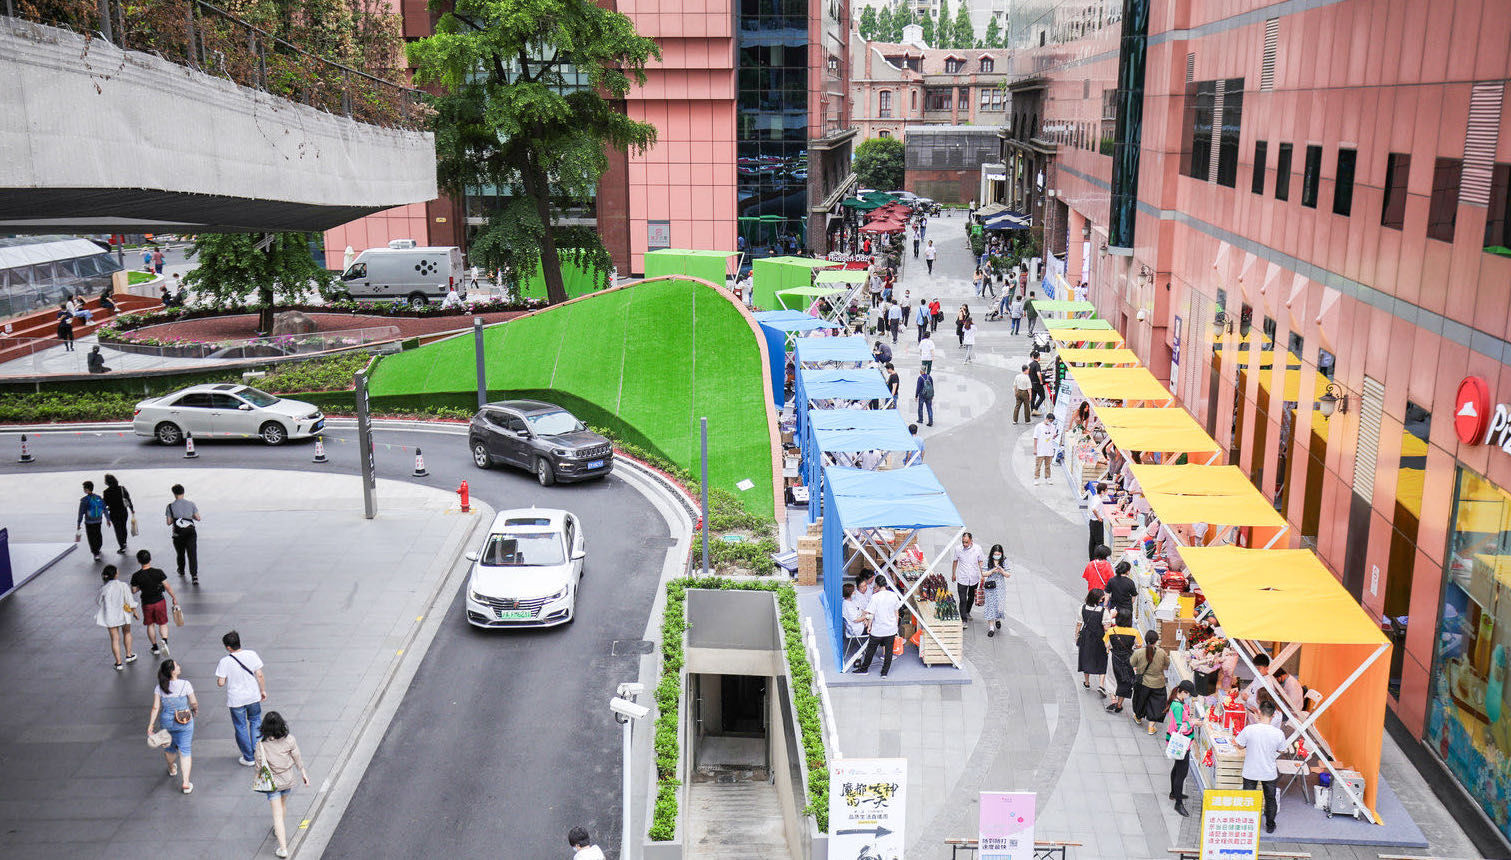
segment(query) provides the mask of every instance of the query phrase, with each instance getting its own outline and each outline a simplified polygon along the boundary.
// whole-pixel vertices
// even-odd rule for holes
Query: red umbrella
[[[876,233],[876,234],[901,232],[903,229],[902,225],[886,219],[870,222],[858,229],[863,233]]]

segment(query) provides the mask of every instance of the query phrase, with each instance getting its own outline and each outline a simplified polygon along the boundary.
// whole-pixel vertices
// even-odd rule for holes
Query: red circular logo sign
[[[1490,411],[1488,385],[1483,378],[1475,376],[1465,377],[1460,385],[1457,393],[1454,417],[1454,429],[1459,440],[1465,444],[1481,444],[1491,416]]]

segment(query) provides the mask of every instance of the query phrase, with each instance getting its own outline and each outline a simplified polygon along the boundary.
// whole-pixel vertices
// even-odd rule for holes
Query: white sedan
[[[465,607],[467,621],[474,626],[488,628],[515,627],[546,627],[569,623],[575,616],[575,600],[583,569],[585,540],[577,518],[564,510],[530,508],[498,512],[481,549],[466,555],[473,564],[466,588]]]
[[[221,383],[195,385],[167,395],[142,401],[135,408],[133,428],[136,435],[154,437],[164,445],[180,445],[186,432],[196,437],[259,437],[269,445],[280,445],[286,440],[313,436],[323,429],[325,421],[319,408],[306,402],[285,399],[242,384]]]

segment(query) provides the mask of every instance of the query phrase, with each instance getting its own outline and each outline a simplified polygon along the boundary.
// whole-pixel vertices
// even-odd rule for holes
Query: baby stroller
[[[1007,315],[1007,310],[1011,295],[1010,291],[1005,291],[998,301],[994,302],[983,319],[987,321],[998,321],[1006,319]]]
[[[1048,331],[1040,330],[1032,334],[1033,345],[1033,349],[1043,355],[1047,355],[1052,349],[1053,342]]]

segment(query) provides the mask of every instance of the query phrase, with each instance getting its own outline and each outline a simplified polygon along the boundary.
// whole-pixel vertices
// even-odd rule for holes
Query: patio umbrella
[[[859,228],[860,232],[880,234],[902,232],[903,228],[900,224],[887,220],[870,222]]]

